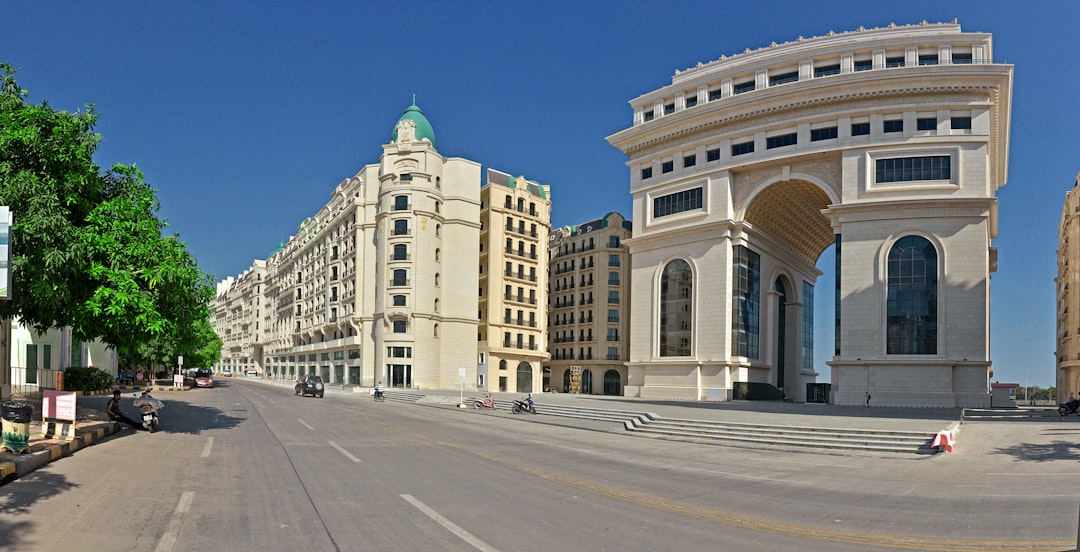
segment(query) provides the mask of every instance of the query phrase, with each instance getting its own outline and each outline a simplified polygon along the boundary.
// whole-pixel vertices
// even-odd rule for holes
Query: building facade
[[[631,261],[626,241],[633,235],[631,222],[615,211],[597,220],[554,230],[548,244],[550,283],[548,333],[551,358],[547,372],[550,376],[548,387],[558,391],[587,394],[622,395],[628,382],[626,362],[629,356],[629,335],[631,304],[630,291]]]
[[[1073,188],[1067,192],[1059,225],[1059,245],[1057,253],[1057,275],[1055,279],[1057,304],[1056,319],[1056,386],[1058,402],[1064,402],[1080,393],[1080,191],[1080,174],[1078,174]]]
[[[479,310],[480,330],[477,335],[477,385],[479,389],[526,393],[543,391],[544,386],[544,364],[550,356],[547,349],[548,258],[546,246],[551,229],[551,202],[549,186],[488,168],[487,182],[481,190],[481,229],[479,243]]]
[[[633,262],[628,396],[718,401],[752,397],[806,400],[807,384],[814,383],[813,314],[818,258],[831,246],[836,254],[835,345],[830,354],[832,402],[859,405],[870,392],[875,405],[958,407],[989,405],[990,274],[996,269],[997,189],[1006,183],[1013,67],[994,61],[990,34],[963,32],[957,23],[923,24],[860,30],[776,44],[675,72],[671,84],[632,100],[633,125],[607,139],[629,157],[634,233],[628,242]]]
[[[237,373],[263,374],[264,370],[263,345],[267,337],[265,322],[260,318],[266,309],[264,303],[266,299],[265,291],[266,261],[256,260],[249,269],[235,278],[230,277],[218,283],[212,308],[213,326],[222,342],[221,357],[217,369]]]
[[[368,165],[335,187],[328,202],[319,212],[303,221],[295,235],[270,255],[261,271],[249,270],[220,293],[215,303],[215,326],[231,356],[234,346],[241,351],[240,366],[254,366],[271,378],[291,381],[301,374],[319,374],[329,383],[420,388],[454,388],[477,379],[477,365],[472,347],[461,347],[462,342],[474,342],[477,334],[476,268],[479,262],[480,164],[465,159],[444,157],[437,152],[434,132],[424,113],[414,104],[398,119],[378,163]],[[245,304],[243,281],[250,281],[264,296],[262,303],[239,319],[244,308],[228,305]],[[225,339],[232,327],[240,337]]]

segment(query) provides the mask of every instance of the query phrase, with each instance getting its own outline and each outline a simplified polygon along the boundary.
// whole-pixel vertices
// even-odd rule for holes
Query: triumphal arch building
[[[671,84],[632,100],[633,124],[607,139],[629,157],[634,229],[629,244],[632,261],[630,352],[626,396],[702,400],[753,398],[808,400],[808,390],[819,391],[813,356],[826,354],[831,375],[831,401],[836,404],[864,404],[868,392],[874,406],[983,406],[989,404],[990,275],[996,270],[997,190],[1006,183],[1013,66],[994,60],[990,33],[964,32],[955,21],[856,30],[776,43],[674,72]],[[836,304],[814,304],[819,258],[833,248]],[[831,351],[814,351],[814,308],[833,309],[836,338]]]

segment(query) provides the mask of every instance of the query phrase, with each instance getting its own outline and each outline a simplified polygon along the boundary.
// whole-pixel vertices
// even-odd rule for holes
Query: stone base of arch
[[[628,375],[624,396],[655,400],[710,401],[729,401],[733,399],[735,383],[769,383],[769,368],[738,362],[673,361],[628,362]]]
[[[835,360],[828,363],[832,369],[832,405],[864,406],[867,391],[871,396],[870,407],[982,408],[990,407],[989,378],[991,363],[984,361],[915,360],[857,360],[851,361]]]

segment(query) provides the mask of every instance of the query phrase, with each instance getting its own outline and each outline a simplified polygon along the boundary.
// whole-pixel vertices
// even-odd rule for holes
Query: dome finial
[[[416,104],[416,95],[414,92],[412,95],[412,105],[415,106]]]

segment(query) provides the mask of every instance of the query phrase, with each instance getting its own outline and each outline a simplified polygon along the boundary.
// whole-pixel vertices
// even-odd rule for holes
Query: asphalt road
[[[129,430],[0,487],[0,545],[3,550],[169,551],[206,550],[522,551],[771,550],[1070,550],[1076,542],[1080,469],[1074,461],[990,460],[978,455],[909,459],[830,456],[731,448],[642,438],[536,423],[503,410],[483,411],[430,407],[328,393],[325,399],[293,397],[292,390],[239,379],[222,379],[217,387],[164,396],[161,429],[155,434]]]

